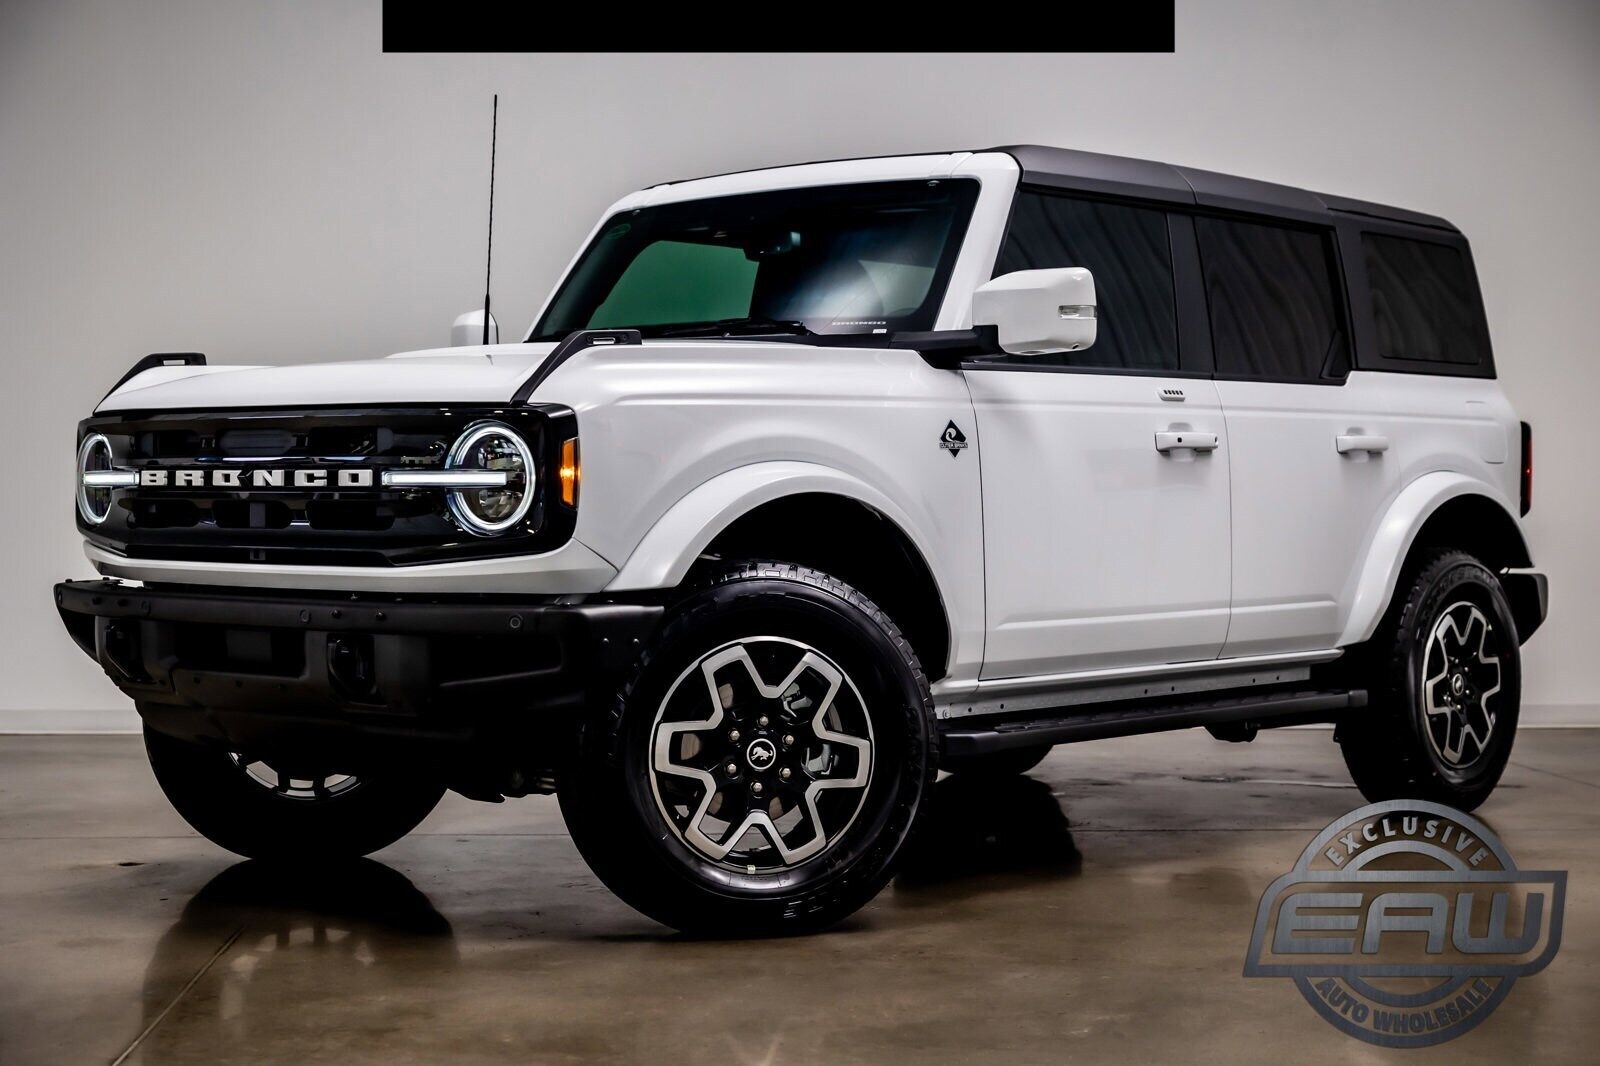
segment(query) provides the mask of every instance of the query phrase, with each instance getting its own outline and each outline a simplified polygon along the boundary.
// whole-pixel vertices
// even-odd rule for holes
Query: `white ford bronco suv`
[[[1545,618],[1546,589],[1518,524],[1531,495],[1531,441],[1498,386],[1473,264],[1464,237],[1442,218],[1160,163],[1027,146],[801,165],[654,185],[608,210],[520,343],[480,343],[493,320],[466,316],[455,346],[367,361],[295,366],[214,366],[197,354],[147,356],[78,428],[76,519],[99,579],[55,586],[65,627],[138,707],[155,776],[182,816],[225,849],[287,861],[361,855],[397,841],[450,790],[484,801],[555,791],[575,843],[601,880],[640,911],[680,929],[739,934],[815,930],[863,906],[891,877],[939,770],[974,776],[1025,773],[1056,743],[1201,726],[1222,740],[1249,741],[1261,727],[1327,721],[1366,797],[1422,797],[1470,810],[1486,798],[1506,765],[1519,714],[1519,647]]]

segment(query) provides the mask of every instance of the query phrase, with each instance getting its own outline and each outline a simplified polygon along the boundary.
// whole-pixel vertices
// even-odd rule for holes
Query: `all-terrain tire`
[[[936,773],[937,751],[928,681],[911,647],[892,620],[861,592],[821,571],[783,562],[758,561],[726,565],[676,604],[607,709],[584,720],[574,763],[560,776],[559,799],[573,840],[598,877],[629,905],[668,926],[697,935],[744,936],[811,932],[836,923],[871,900],[891,878]],[[813,785],[826,780],[827,800]]]
[[[1520,706],[1520,659],[1517,629],[1497,575],[1473,556],[1457,550],[1435,550],[1403,572],[1392,607],[1367,650],[1370,706],[1350,713],[1338,726],[1337,738],[1354,781],[1368,801],[1413,798],[1436,801],[1469,812],[1488,798],[1508,764]]]

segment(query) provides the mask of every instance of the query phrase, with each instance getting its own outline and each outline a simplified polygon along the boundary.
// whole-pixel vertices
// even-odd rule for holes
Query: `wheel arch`
[[[668,510],[644,537],[607,588],[607,592],[671,588],[683,583],[703,556],[767,556],[825,570],[871,597],[899,625],[932,681],[946,674],[955,628],[935,558],[928,545],[911,532],[917,524],[895,501],[869,484],[845,472],[811,463],[772,461],[734,469],[701,484]]]
[[[1421,552],[1440,547],[1453,547],[1472,553],[1496,572],[1532,566],[1528,545],[1510,506],[1488,484],[1460,473],[1436,472],[1416,479],[1397,496],[1382,519],[1371,542],[1339,645],[1350,646],[1370,639],[1388,609],[1407,564]]]

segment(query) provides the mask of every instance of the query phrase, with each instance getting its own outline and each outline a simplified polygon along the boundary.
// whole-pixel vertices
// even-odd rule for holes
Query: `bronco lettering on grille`
[[[234,490],[252,488],[347,488],[358,489],[375,487],[374,471],[370,469],[347,469],[303,468],[287,470],[281,468],[235,469],[180,469],[146,468],[139,471],[139,486],[153,488],[208,488]]]

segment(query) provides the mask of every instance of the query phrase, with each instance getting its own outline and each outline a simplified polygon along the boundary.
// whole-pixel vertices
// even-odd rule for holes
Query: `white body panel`
[[[1224,380],[1215,382],[1225,411],[1232,450],[1233,576],[1232,616],[1224,656],[1312,650],[1332,646],[1340,632],[1366,547],[1388,504],[1401,487],[1399,463],[1387,452],[1338,452],[1337,436],[1368,435],[1392,439],[1398,433],[1391,415],[1388,382],[1397,375],[1355,372],[1340,386]]]
[[[160,409],[216,410],[225,408],[324,405],[364,406],[425,403],[501,403],[509,399],[519,384],[539,366],[555,345],[543,343],[441,348],[401,354],[382,359],[289,366],[231,366],[163,367],[146,371],[113,392],[97,409],[97,413]]]
[[[1377,626],[1405,555],[1422,523],[1445,501],[1461,495],[1487,496],[1510,515],[1518,515],[1520,486],[1520,429],[1514,411],[1495,381],[1480,379],[1390,374],[1378,375],[1389,414],[1390,447],[1382,459],[1392,466],[1398,487],[1361,551],[1362,575],[1347,593],[1337,644],[1342,646],[1368,639]]]
[[[584,453],[583,486],[575,537],[621,569],[613,590],[672,586],[708,541],[735,518],[768,499],[803,491],[826,491],[860,500],[893,520],[918,548],[939,586],[951,627],[951,669],[975,673],[982,656],[983,534],[978,462],[968,453],[953,459],[937,445],[949,420],[964,426],[974,450],[980,445],[962,375],[932,368],[916,352],[829,348],[773,343],[655,342],[594,349],[558,369],[539,394],[572,405],[577,412]]]
[[[130,559],[86,543],[85,554],[102,574],[150,582],[210,584],[254,588],[389,592],[461,593],[465,594],[516,593],[535,595],[565,595],[591,593],[609,583],[617,569],[575,538],[551,552],[530,556],[517,556],[392,567],[359,567],[198,562],[154,559]]]
[[[1227,634],[1229,594],[1229,494],[1226,428],[1213,383],[1205,380],[1065,372],[1016,366],[967,372],[981,438],[990,638],[983,676],[990,678],[1215,658]],[[1156,451],[1157,432],[1206,433],[1216,438],[1214,451]],[[1179,389],[1183,402],[1161,400],[1165,389]]]

